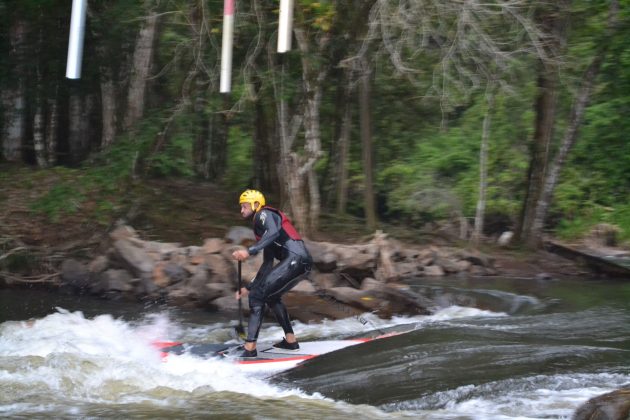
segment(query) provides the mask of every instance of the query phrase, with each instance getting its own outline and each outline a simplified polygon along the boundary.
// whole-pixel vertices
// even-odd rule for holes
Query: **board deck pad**
[[[332,340],[305,342],[299,343],[300,348],[296,350],[291,350],[276,348],[269,344],[259,343],[257,350],[257,357],[247,358],[241,358],[240,355],[244,350],[240,345],[232,344],[202,343],[181,343],[177,342],[159,343],[155,344],[162,352],[165,357],[169,354],[174,354],[178,355],[187,354],[203,358],[226,358],[231,359],[240,364],[277,362],[306,360],[320,355],[362,343],[371,339],[351,339],[349,340]]]

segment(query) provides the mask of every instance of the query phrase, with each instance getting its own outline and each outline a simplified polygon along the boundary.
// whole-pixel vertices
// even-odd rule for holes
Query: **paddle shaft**
[[[240,295],[242,287],[242,263],[239,259],[238,264],[238,291],[239,293],[238,306],[239,324],[237,330],[238,334],[243,334],[244,332],[243,322],[242,317],[242,299]]]

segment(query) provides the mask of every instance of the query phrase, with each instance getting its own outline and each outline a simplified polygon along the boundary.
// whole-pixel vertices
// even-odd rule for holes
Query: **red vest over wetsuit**
[[[302,240],[299,234],[295,228],[292,224],[291,220],[287,217],[285,213],[277,209],[268,206],[264,206],[263,209],[272,211],[277,214],[281,217],[281,229],[285,231],[285,232],[290,239],[297,240]],[[254,229],[255,236],[257,240],[260,240],[260,236],[256,234]]]

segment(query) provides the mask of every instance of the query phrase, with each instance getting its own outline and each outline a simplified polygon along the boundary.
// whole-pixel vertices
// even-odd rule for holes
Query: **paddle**
[[[246,336],[245,331],[243,324],[242,317],[242,303],[240,295],[241,290],[242,286],[242,279],[241,268],[242,264],[240,260],[238,262],[238,289],[239,295],[238,304],[238,308],[239,324],[235,328],[236,336],[244,340]]]

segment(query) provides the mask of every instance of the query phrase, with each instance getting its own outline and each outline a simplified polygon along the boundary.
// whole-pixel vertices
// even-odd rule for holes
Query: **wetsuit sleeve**
[[[271,211],[262,210],[261,212],[255,215],[255,230],[262,231],[264,232],[258,242],[248,248],[249,255],[255,255],[263,249],[264,249],[274,241],[280,234],[281,224],[281,220],[280,216]]]

